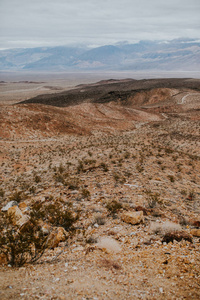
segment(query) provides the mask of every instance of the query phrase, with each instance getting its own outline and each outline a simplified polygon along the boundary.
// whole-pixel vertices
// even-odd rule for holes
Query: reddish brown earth
[[[16,191],[23,191],[23,201],[29,206],[36,201],[47,201],[51,195],[55,199],[62,198],[65,203],[72,202],[74,211],[80,210],[81,214],[76,226],[77,232],[68,242],[67,247],[63,241],[53,250],[47,250],[40,260],[32,265],[25,265],[21,268],[12,268],[4,262],[0,267],[0,299],[7,299],[147,299],[200,299],[200,239],[195,232],[199,230],[200,218],[200,80],[187,79],[151,80],[136,81],[128,79],[123,81],[111,80],[89,85],[82,85],[73,90],[51,95],[39,96],[20,104],[5,105],[5,101],[0,106],[0,204],[2,208]],[[134,225],[124,222],[123,214],[127,212],[133,213],[139,210],[144,211],[144,222]],[[179,241],[163,242],[164,234],[177,232],[190,237],[192,243],[186,239]],[[114,216],[110,215],[106,205],[113,200],[117,201],[123,206]],[[61,165],[64,170],[58,179],[55,175]],[[69,182],[76,182],[75,189],[69,188]],[[89,193],[87,198],[83,192],[86,189]],[[56,258],[57,253],[64,251]],[[41,180],[36,180],[37,175]]]
[[[96,84],[84,85],[76,89],[59,93],[47,95],[40,95],[36,97],[11,106],[1,106],[0,115],[0,137],[11,139],[17,137],[21,139],[35,137],[35,138],[56,136],[62,134],[70,133],[79,134],[91,133],[96,130],[100,130],[104,132],[110,132],[128,130],[133,130],[135,127],[135,122],[145,122],[160,121],[168,117],[166,114],[172,115],[176,113],[183,117],[196,120],[199,120],[200,81],[196,79],[195,80],[187,79],[133,80],[129,79],[116,81],[112,80],[108,81],[103,81]]]

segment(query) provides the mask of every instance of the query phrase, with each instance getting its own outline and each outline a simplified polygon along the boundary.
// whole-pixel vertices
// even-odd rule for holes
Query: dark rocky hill
[[[177,89],[183,91],[186,89],[190,89],[196,91],[200,91],[200,79],[176,79],[171,78],[169,79],[152,79],[136,80],[132,79],[122,80],[110,80],[88,85],[82,85],[72,90],[62,92],[49,95],[49,94],[40,95],[38,96],[21,102],[22,104],[35,103],[46,105],[50,105],[60,107],[65,107],[82,103],[86,102],[89,103],[107,103],[113,101],[120,101],[124,104],[128,103],[128,99],[136,94],[141,92],[150,91],[154,89]]]

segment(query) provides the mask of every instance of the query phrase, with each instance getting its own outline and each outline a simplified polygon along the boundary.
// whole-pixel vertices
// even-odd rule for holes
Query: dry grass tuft
[[[119,244],[115,239],[108,237],[102,237],[97,244],[98,247],[102,249],[105,249],[110,252],[114,252],[117,253],[121,251],[121,248]]]
[[[163,224],[154,222],[153,221],[150,225],[150,232],[157,234],[164,235],[170,232],[175,232],[180,231],[182,230],[182,226],[181,228],[180,224],[175,223],[168,221],[164,222]]]

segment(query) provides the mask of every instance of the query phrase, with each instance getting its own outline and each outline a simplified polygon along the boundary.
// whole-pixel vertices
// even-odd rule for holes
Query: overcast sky
[[[0,48],[27,47],[65,45],[72,44],[85,43],[95,46],[109,44],[113,44],[122,41],[132,42],[145,39],[154,40],[168,40],[181,37],[194,38],[200,38],[200,0],[0,0]]]

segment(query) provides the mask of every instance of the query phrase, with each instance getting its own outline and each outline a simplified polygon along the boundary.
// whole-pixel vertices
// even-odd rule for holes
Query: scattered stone
[[[48,224],[44,223],[41,228],[42,231],[44,235],[48,235],[50,232],[51,226]]]
[[[20,209],[23,213],[29,210],[29,209],[26,203],[24,202],[20,202],[18,207],[20,208]]]
[[[192,236],[199,237],[200,237],[200,229],[192,229],[190,232]]]
[[[135,212],[126,212],[121,215],[121,218],[124,222],[129,223],[133,225],[139,224],[140,223],[144,221],[143,212],[144,211],[139,211]]]
[[[14,206],[18,206],[18,202],[14,201],[11,201],[7,203],[7,204],[0,210],[4,212],[8,211],[8,209]]]
[[[8,216],[9,217],[11,221],[14,226],[18,226],[20,227],[29,221],[30,217],[27,215],[23,215],[22,211],[20,210],[18,206],[15,205],[15,206],[10,207],[7,212]]]
[[[68,235],[68,234],[64,228],[62,227],[56,227],[54,228],[53,228],[48,238],[48,243],[47,241],[48,248],[53,249],[57,247],[61,241],[65,241],[67,239]]]
[[[159,292],[162,293],[163,293],[163,288],[159,288]]]

